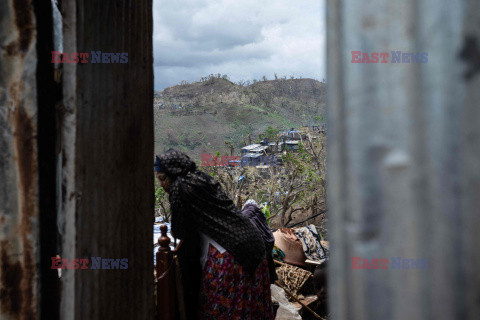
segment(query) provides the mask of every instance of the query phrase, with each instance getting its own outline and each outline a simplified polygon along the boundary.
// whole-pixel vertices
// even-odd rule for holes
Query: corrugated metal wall
[[[329,131],[328,179],[330,228],[333,252],[330,277],[332,319],[480,319],[480,249],[480,77],[480,3],[476,1],[427,1],[333,0],[328,2],[327,22]],[[370,259],[377,258],[428,259],[428,269],[392,269],[352,269],[352,257]],[[389,63],[352,63],[351,50],[366,52],[390,52]],[[428,63],[391,63],[391,51],[428,52]]]

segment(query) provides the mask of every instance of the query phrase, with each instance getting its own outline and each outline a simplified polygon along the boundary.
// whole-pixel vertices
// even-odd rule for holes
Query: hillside
[[[171,147],[183,150],[198,160],[201,153],[214,153],[219,150],[223,155],[230,151],[225,142],[230,142],[235,148],[235,154],[248,140],[248,134],[252,142],[258,139],[258,135],[264,132],[268,126],[280,129],[284,129],[317,123],[325,117],[326,107],[326,85],[316,80],[310,79],[283,79],[257,82],[248,86],[242,86],[221,78],[211,78],[206,81],[174,86],[166,89],[155,94],[154,108],[155,118],[155,153]]]

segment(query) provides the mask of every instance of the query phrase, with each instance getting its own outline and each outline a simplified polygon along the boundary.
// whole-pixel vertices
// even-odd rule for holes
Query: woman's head
[[[155,175],[159,182],[161,187],[165,190],[165,192],[169,193],[170,191],[172,180],[166,173],[156,171],[155,174]]]
[[[197,169],[196,165],[185,153],[172,149],[171,149],[161,154],[156,156],[156,160],[154,165],[154,169],[156,177],[159,181],[162,187],[166,192],[170,192],[171,185],[176,179],[179,176],[185,175],[189,172],[195,171]]]

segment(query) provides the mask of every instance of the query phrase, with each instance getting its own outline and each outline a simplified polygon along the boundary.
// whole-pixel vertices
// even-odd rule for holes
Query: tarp
[[[303,318],[298,314],[299,309],[290,304],[286,296],[284,289],[283,289],[273,284],[271,286],[271,290],[272,302],[279,302],[279,307],[277,311],[275,319],[278,320],[300,320]]]

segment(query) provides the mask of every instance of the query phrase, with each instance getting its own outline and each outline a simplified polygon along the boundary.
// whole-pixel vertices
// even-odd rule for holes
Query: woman
[[[276,274],[272,253],[274,246],[274,237],[272,232],[268,225],[267,221],[264,214],[255,200],[250,199],[247,200],[242,209],[242,214],[247,217],[250,221],[257,229],[260,233],[264,242],[266,250],[266,254],[269,270],[270,283],[274,283],[278,278]]]
[[[262,238],[258,231],[246,217],[242,215],[215,180],[207,174],[198,170],[195,163],[184,153],[174,150],[170,150],[156,157],[155,172],[161,185],[169,195],[172,218],[172,235],[183,240],[178,254],[182,271],[186,307],[189,319],[273,319],[268,271],[265,248]]]

